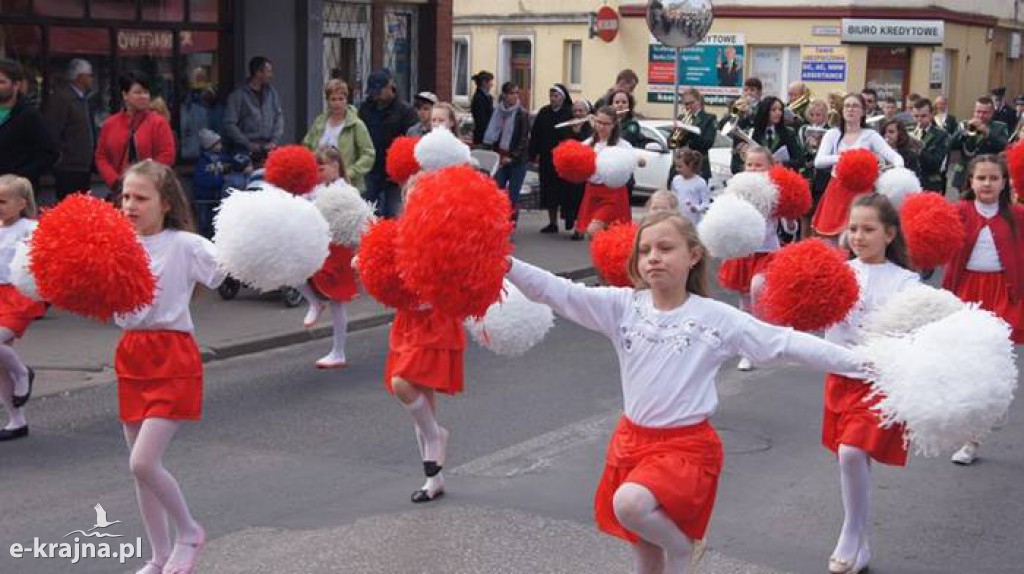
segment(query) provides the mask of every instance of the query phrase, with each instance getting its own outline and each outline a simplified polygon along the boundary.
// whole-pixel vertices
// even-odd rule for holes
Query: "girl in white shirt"
[[[902,424],[880,429],[881,418],[871,409],[882,397],[869,398],[872,389],[862,378],[830,373],[825,380],[822,444],[838,457],[842,501],[845,515],[840,536],[828,564],[829,572],[836,574],[856,573],[866,568],[870,557],[868,537],[870,494],[870,459],[889,465],[905,466],[907,458]],[[878,194],[860,196],[853,204],[847,230],[850,246],[856,257],[847,263],[856,273],[859,286],[859,301],[846,318],[826,332],[825,339],[845,347],[852,347],[863,340],[862,325],[867,314],[881,307],[892,295],[920,283],[918,274],[910,270],[898,213],[886,197]]]
[[[631,222],[632,217],[627,186],[609,188],[599,175],[595,174],[587,181],[577,220],[577,231],[584,232],[591,236],[617,222]],[[592,147],[598,154],[608,146],[632,150],[633,146],[621,137],[621,129],[616,111],[610,106],[604,106],[592,118],[594,129],[594,135],[583,143]],[[644,163],[641,157],[637,162]]]
[[[24,406],[30,398],[34,379],[34,371],[24,364],[13,345],[15,339],[22,337],[29,324],[45,314],[45,305],[28,298],[10,284],[10,263],[14,256],[17,244],[29,238],[36,227],[36,222],[29,218],[35,215],[36,207],[31,183],[27,179],[13,175],[1,175],[0,180],[0,367],[3,371],[0,375],[0,401],[8,415],[8,423],[0,431],[0,441],[14,440],[28,436],[28,427],[24,412]]]
[[[170,168],[149,159],[131,167],[126,173],[121,198],[121,209],[134,226],[150,258],[150,265],[157,282],[154,303],[134,313],[115,317],[115,321],[124,331],[115,354],[120,416],[130,451],[130,469],[135,480],[142,519],[152,548],[152,558],[139,570],[138,574],[189,574],[195,571],[200,552],[205,542],[205,532],[192,516],[177,481],[162,465],[163,454],[183,420],[198,420],[201,414],[203,366],[194,336],[189,304],[196,283],[202,283],[213,290],[224,280],[224,274],[216,262],[212,243],[193,232],[191,212],[180,184]],[[173,539],[168,525],[175,527]]]
[[[605,469],[595,500],[598,528],[632,543],[639,573],[687,572],[696,543],[702,541],[712,512],[722,461],[722,445],[708,420],[718,406],[714,377],[724,362],[740,352],[764,361],[787,356],[826,371],[838,370],[858,376],[862,364],[849,350],[791,329],[773,326],[706,296],[706,252],[691,222],[679,214],[655,213],[640,223],[637,242],[629,262],[629,272],[638,288],[584,287],[512,258],[508,277],[528,298],[549,305],[569,320],[610,337],[618,356],[625,411],[609,444]]]
[[[711,200],[711,194],[706,181],[699,174],[702,158],[702,153],[685,147],[676,151],[674,161],[677,174],[671,180],[671,191],[676,194],[679,200],[681,213],[696,225],[710,206]]]
[[[883,137],[866,126],[866,107],[862,95],[855,93],[849,93],[843,99],[843,120],[840,125],[827,131],[823,137],[814,161],[814,167],[818,169],[834,169],[842,153],[850,149],[867,149],[896,167],[905,167],[902,157],[886,143]],[[851,200],[847,194],[842,193],[833,186],[829,186],[819,202],[812,221],[812,226],[816,234],[836,240],[847,224]]]

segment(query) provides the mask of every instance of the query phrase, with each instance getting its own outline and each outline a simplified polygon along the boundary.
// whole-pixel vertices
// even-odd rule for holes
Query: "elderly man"
[[[786,124],[796,129],[807,121],[805,114],[807,108],[810,102],[811,96],[810,91],[803,82],[797,81],[791,83],[787,89],[787,103],[785,113],[785,118]]]
[[[38,190],[39,178],[43,173],[51,169],[58,158],[58,150],[39,111],[21,98],[21,91],[25,78],[22,66],[16,61],[0,58],[0,174],[14,174],[27,178]]]
[[[71,193],[90,190],[92,166],[95,145],[96,129],[93,118],[92,94],[93,82],[93,71],[90,63],[82,59],[73,59],[69,64],[67,75],[67,84],[56,88],[48,101],[45,114],[51,136],[58,144],[60,159],[54,167],[55,191],[57,202]]]

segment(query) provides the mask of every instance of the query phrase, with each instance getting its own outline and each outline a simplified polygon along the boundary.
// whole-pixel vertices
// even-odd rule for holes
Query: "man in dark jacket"
[[[946,189],[945,167],[949,151],[950,135],[935,123],[931,102],[926,98],[920,98],[913,105],[913,113],[916,123],[910,134],[920,142],[919,166],[918,177],[925,189],[945,194]]]
[[[992,97],[995,109],[992,120],[1005,123],[1009,131],[1012,135],[1017,123],[1017,115],[1015,110],[1005,99],[1006,87],[998,87],[992,90]]]
[[[223,121],[224,141],[229,144],[230,151],[251,154],[255,161],[260,162],[280,143],[284,129],[284,119],[280,96],[271,83],[273,76],[273,64],[268,58],[258,56],[251,59],[249,63],[250,77],[246,83],[238,87],[230,94],[225,108]]]
[[[375,165],[366,176],[366,200],[376,202],[377,215],[384,217],[393,217],[398,214],[401,201],[399,185],[389,180],[385,170],[385,162],[388,149],[393,141],[407,132],[418,120],[416,112],[410,105],[399,98],[390,72],[386,68],[372,72],[367,80],[367,99],[359,109],[359,117],[366,124],[376,151]]]
[[[976,99],[973,116],[952,138],[950,146],[951,150],[961,152],[960,161],[953,167],[954,177],[953,186],[958,190],[963,190],[966,182],[966,169],[969,162],[978,155],[991,154],[1000,154],[1005,148],[1010,135],[1005,123],[993,120],[994,108],[994,101],[988,96],[983,96]]]
[[[495,76],[487,71],[481,71],[472,77],[477,87],[474,93],[471,104],[471,112],[474,124],[473,137],[473,145],[478,146],[482,145],[485,132],[494,110],[494,100],[491,94],[491,90]]]
[[[42,116],[36,108],[21,100],[20,91],[25,78],[21,65],[13,60],[0,59],[0,174],[14,174],[27,178],[37,191],[40,176],[51,169],[59,157],[56,144],[50,135]]]
[[[60,158],[54,169],[56,200],[60,201],[70,193],[89,190],[94,152],[96,131],[93,121],[93,108],[91,102],[93,79],[92,67],[88,61],[74,58],[69,65],[66,84],[56,88],[47,103],[45,115],[52,138],[58,143]]]

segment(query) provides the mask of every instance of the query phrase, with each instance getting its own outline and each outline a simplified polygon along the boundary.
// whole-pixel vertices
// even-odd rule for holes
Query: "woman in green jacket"
[[[359,118],[356,108],[348,104],[349,88],[343,80],[331,79],[325,87],[327,110],[316,118],[303,139],[302,145],[314,151],[322,147],[333,147],[339,149],[346,171],[344,175],[347,182],[361,191],[365,191],[364,177],[373,167],[376,153],[367,128]]]

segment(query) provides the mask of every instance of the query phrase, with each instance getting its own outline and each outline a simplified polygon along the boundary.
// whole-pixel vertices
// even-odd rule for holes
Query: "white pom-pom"
[[[778,202],[779,190],[765,172],[742,172],[735,175],[728,181],[725,193],[739,197],[747,201],[755,207],[765,219],[769,218],[775,209]]]
[[[637,154],[632,148],[606,147],[596,155],[596,174],[607,187],[616,188],[625,186],[633,174],[637,166]]]
[[[441,128],[434,128],[417,142],[414,150],[414,154],[423,171],[429,172],[452,166],[468,164],[471,160],[471,155],[469,147],[448,130]]]
[[[475,342],[499,355],[508,356],[518,356],[523,354],[541,341],[553,325],[553,312],[548,306],[530,301],[513,285],[506,280],[504,284],[502,301],[492,304],[481,320],[466,319],[465,325]]]
[[[896,293],[880,308],[870,313],[865,319],[865,328],[868,332],[883,335],[899,335],[908,333],[935,321],[943,319],[965,308],[966,304],[949,291],[921,284]]]
[[[984,436],[1008,410],[1016,390],[1018,373],[1008,325],[995,315],[977,308],[967,308],[924,326],[906,337],[872,336],[861,349],[876,371],[874,391],[883,395],[876,406],[884,425],[905,424],[906,437],[913,445],[916,452],[931,457],[955,450],[966,442]]]
[[[11,282],[17,290],[25,296],[35,301],[42,301],[34,276],[29,268],[30,260],[30,240],[17,242],[15,249],[14,255],[9,265]]]
[[[269,184],[264,184],[262,191],[233,193],[223,200],[214,221],[215,227],[214,239],[220,265],[235,278],[259,290],[266,291],[303,283],[319,269],[328,255],[331,236],[328,224],[315,205],[303,198],[284,191]]]
[[[875,187],[876,192],[886,196],[898,211],[906,197],[912,194],[922,192],[922,186],[919,179],[913,171],[905,168],[894,168],[883,172],[876,182]]]
[[[350,247],[357,246],[362,235],[368,228],[374,214],[373,206],[364,200],[357,189],[343,181],[339,181],[326,187],[318,189],[314,203],[328,223],[333,242],[339,244]]]
[[[722,194],[716,198],[698,225],[698,234],[712,257],[726,259],[746,256],[756,251],[764,241],[766,225],[766,219],[755,207],[745,200],[729,194]]]

